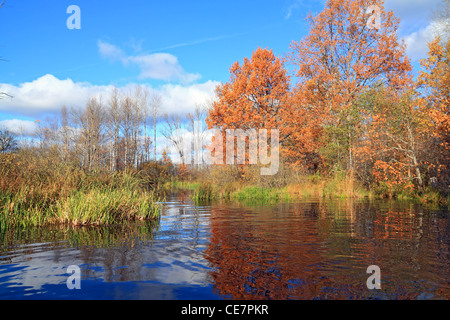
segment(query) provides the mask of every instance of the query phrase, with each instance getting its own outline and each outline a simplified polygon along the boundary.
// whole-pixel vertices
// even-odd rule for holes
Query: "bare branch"
[[[8,97],[12,99],[14,97],[4,92],[0,92],[0,99],[4,98],[2,97],[4,96]]]

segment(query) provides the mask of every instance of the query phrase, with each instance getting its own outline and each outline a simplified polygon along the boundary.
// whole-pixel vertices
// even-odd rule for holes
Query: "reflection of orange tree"
[[[444,234],[443,230],[448,230],[448,222],[444,219],[438,219],[433,216],[425,214],[421,208],[399,210],[394,208],[386,212],[378,212],[374,220],[374,238],[379,240],[378,255],[389,270],[389,273],[397,275],[397,281],[401,280],[407,291],[411,292],[409,298],[415,299],[419,293],[431,290],[441,298],[450,299],[450,292],[448,258],[449,247],[448,239],[436,238]]]
[[[213,209],[211,217],[211,238],[205,256],[213,268],[210,274],[217,294],[226,298],[247,300],[268,299],[366,299],[371,297],[401,299],[415,299],[421,293],[431,289],[430,283],[435,283],[437,288],[433,293],[448,299],[449,287],[444,281],[448,274],[448,256],[448,244],[445,239],[435,239],[445,228],[445,220],[435,220],[421,216],[418,208],[392,207],[381,210],[379,206],[368,203],[334,202],[325,204],[312,203],[290,205],[287,210],[263,209],[255,213],[236,210]],[[379,265],[382,271],[382,291],[373,291],[366,289],[367,267],[374,264]]]
[[[449,248],[447,238],[435,238],[442,236],[448,228],[448,221],[444,219],[439,219],[424,212],[423,208],[409,205],[405,206],[398,203],[388,203],[386,208],[382,209],[377,205],[369,203],[340,202],[328,206],[329,212],[335,212],[321,223],[319,229],[319,236],[328,238],[328,256],[333,257],[339,255],[343,261],[341,263],[345,268],[349,268],[355,276],[357,267],[362,275],[366,274],[364,269],[373,264],[378,265],[382,272],[382,287],[381,296],[398,299],[416,299],[421,293],[431,290],[440,298],[449,298],[450,290],[448,267],[448,256]],[[363,287],[358,291],[353,283],[353,291],[365,295],[370,295],[370,292]],[[349,277],[350,282],[356,277]],[[360,281],[365,281],[363,275]],[[334,278],[341,276],[337,273]]]
[[[395,211],[390,211],[384,214],[378,213],[374,222],[375,229],[374,232],[374,237],[377,239],[410,239],[416,236],[414,230],[414,223],[413,218],[410,212],[405,210],[406,211],[393,212]]]
[[[322,260],[320,246],[321,240],[314,231],[316,227],[310,220],[301,221],[292,213],[283,213],[292,215],[292,225],[280,224],[274,218],[262,221],[254,215],[243,215],[240,211],[236,217],[234,212],[215,210],[211,217],[211,234],[210,245],[206,251],[206,257],[212,264],[214,270],[211,274],[216,289],[220,295],[234,299],[311,299],[319,296],[323,286],[327,286],[326,280],[316,281],[320,276],[319,265]]]

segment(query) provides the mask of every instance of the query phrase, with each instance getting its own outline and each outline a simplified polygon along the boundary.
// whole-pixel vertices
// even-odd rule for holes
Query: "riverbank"
[[[14,155],[2,155],[0,166],[0,228],[19,226],[32,226],[55,225],[59,224],[80,226],[95,225],[111,225],[129,221],[157,219],[160,209],[160,200],[142,177],[136,173],[130,172],[111,173],[107,172],[88,172],[69,166],[57,164],[42,163],[43,159],[36,159],[26,162]]]
[[[337,176],[325,178],[314,175],[302,177],[298,183],[290,183],[283,187],[264,188],[253,184],[245,184],[234,182],[221,185],[216,185],[207,181],[177,181],[172,183],[171,186],[176,189],[192,190],[192,200],[199,202],[218,201],[265,202],[289,201],[308,198],[331,199],[388,199],[395,200],[408,201],[450,208],[450,196],[442,194],[430,188],[425,189],[421,192],[413,192],[410,190],[399,190],[390,193],[380,189],[370,189],[365,188],[359,184],[350,176]]]

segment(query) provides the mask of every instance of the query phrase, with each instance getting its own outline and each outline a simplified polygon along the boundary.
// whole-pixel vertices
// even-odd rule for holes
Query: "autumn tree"
[[[230,69],[231,76],[229,82],[221,84],[216,88],[217,100],[213,104],[206,120],[208,127],[220,130],[223,134],[224,140],[226,130],[250,130],[267,129],[270,137],[270,130],[275,129],[280,131],[280,141],[282,145],[287,137],[284,133],[284,119],[287,106],[286,101],[290,87],[290,79],[281,59],[275,56],[272,50],[259,48],[253,52],[251,59],[245,58],[242,65],[238,62],[234,63]],[[224,149],[223,155],[227,154]],[[248,143],[248,137],[242,137],[246,138]]]
[[[230,68],[231,77],[229,82],[219,85],[216,89],[217,99],[209,113],[207,120],[209,127],[218,127],[222,129],[279,128],[281,123],[281,117],[284,105],[284,100],[286,95],[289,90],[289,78],[281,60],[275,56],[271,50],[258,48],[253,54],[251,59],[245,58],[242,67],[238,61]]]
[[[382,1],[356,0],[328,0],[323,11],[315,16],[309,15],[307,19],[310,24],[309,34],[300,41],[294,41],[291,45],[291,51],[287,58],[295,67],[298,80],[294,96],[296,111],[290,120],[304,124],[302,117],[306,114],[314,115],[310,122],[311,130],[302,129],[309,134],[299,137],[295,144],[299,146],[297,154],[299,158],[304,157],[307,152],[319,155],[326,160],[332,160],[330,164],[332,168],[352,169],[354,162],[353,148],[358,135],[358,127],[360,119],[360,111],[354,106],[358,95],[379,82],[396,89],[400,89],[410,82],[410,73],[411,68],[409,60],[405,55],[405,45],[399,42],[397,34],[399,22],[392,11],[386,12]],[[311,145],[302,139],[314,138],[315,150],[302,149],[304,144]],[[374,14],[380,17],[380,24],[374,27],[369,20]]]
[[[428,148],[427,152],[430,154],[430,158],[434,160],[430,163],[429,170],[429,175],[439,181],[435,181],[442,189],[447,191],[450,184],[450,177],[448,173],[448,169],[450,165],[450,79],[450,38],[444,43],[440,37],[436,37],[429,45],[428,57],[421,61],[422,70],[420,71],[417,82],[418,89],[421,94],[420,100],[423,112],[428,116],[431,122],[429,131]]]
[[[73,119],[79,128],[79,132],[77,142],[79,153],[82,157],[81,163],[83,167],[87,168],[89,170],[99,169],[103,159],[104,142],[106,138],[105,131],[105,121],[106,119],[104,111],[104,107],[101,98],[93,97],[89,99],[85,110],[73,110]]]
[[[390,87],[381,86],[369,90],[361,96],[357,104],[365,113],[364,129],[361,136],[361,140],[355,148],[358,164],[368,162],[375,183],[383,187],[385,192],[391,195],[403,190],[411,190],[416,186],[420,191],[424,187],[424,169],[431,160],[424,151],[427,143],[431,124],[427,115],[420,107],[415,91],[411,91],[402,93],[394,92]]]

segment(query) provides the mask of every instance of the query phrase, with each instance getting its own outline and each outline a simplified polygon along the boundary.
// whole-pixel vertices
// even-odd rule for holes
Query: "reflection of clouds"
[[[210,269],[208,263],[203,256],[203,251],[207,246],[205,233],[209,227],[209,219],[207,215],[202,215],[201,212],[195,212],[192,208],[188,206],[181,208],[180,203],[167,206],[164,213],[164,217],[160,227],[159,237],[153,245],[151,253],[159,252],[160,254],[157,261],[166,265],[165,267],[155,269],[155,278],[162,283],[201,285],[205,283]],[[151,257],[147,257],[146,261],[151,260]]]
[[[8,259],[10,266],[1,266],[1,269],[4,269],[0,282],[0,296],[7,295],[7,292],[2,292],[2,287],[11,288],[23,287],[27,290],[40,290],[47,285],[58,285],[62,283],[65,285],[67,279],[70,275],[66,272],[69,265],[81,265],[82,261],[78,258],[79,254],[78,250],[71,248],[62,248],[50,249],[45,245],[32,245],[30,246],[24,246],[13,252],[9,253]]]
[[[115,242],[113,247],[103,248],[92,246],[68,247],[67,241],[50,244],[37,244],[21,246],[4,254],[0,259],[0,298],[16,297],[22,295],[30,297],[49,296],[55,299],[69,297],[75,294],[77,298],[136,299],[177,299],[181,293],[193,290],[198,294],[208,296],[212,290],[208,277],[209,267],[203,256],[203,252],[207,245],[205,232],[209,224],[207,215],[202,215],[188,206],[182,208],[178,202],[167,206],[159,228],[152,240],[140,241],[128,238],[122,242]],[[65,285],[70,274],[66,272],[69,265],[78,265],[81,269],[81,290],[70,291]]]

